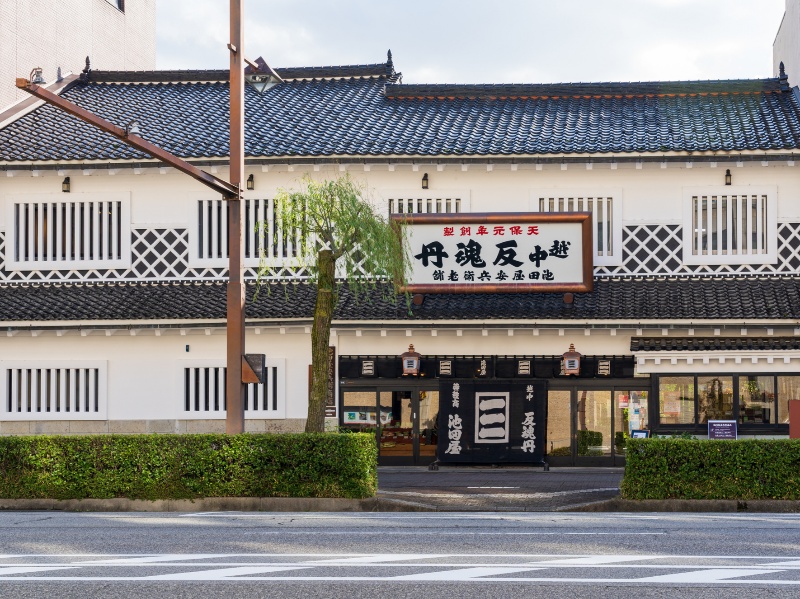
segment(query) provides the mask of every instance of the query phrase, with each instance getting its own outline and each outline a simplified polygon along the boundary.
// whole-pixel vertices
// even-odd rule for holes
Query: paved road
[[[630,595],[638,597],[797,597],[800,593],[800,516],[787,514],[602,514],[524,513],[282,514],[254,513],[142,514],[12,513],[0,513],[0,597],[12,597],[366,597],[589,597],[596,599]]]
[[[442,467],[436,472],[420,467],[379,467],[379,498],[388,499],[397,504],[424,509],[446,511],[455,509],[461,511],[554,511],[570,509],[590,503],[611,499],[619,495],[619,485],[623,475],[623,468],[552,468],[546,473],[540,468],[506,467],[500,468],[478,467]]]

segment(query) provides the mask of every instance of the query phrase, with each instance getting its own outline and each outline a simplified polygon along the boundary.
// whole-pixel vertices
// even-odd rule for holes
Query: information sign
[[[737,421],[735,420],[708,420],[708,439],[738,439]]]

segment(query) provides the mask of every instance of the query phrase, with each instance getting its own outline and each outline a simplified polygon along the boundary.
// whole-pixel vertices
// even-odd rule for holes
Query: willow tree
[[[277,235],[296,241],[295,247],[298,263],[305,268],[317,290],[311,337],[312,351],[312,376],[306,432],[323,432],[328,383],[329,349],[331,324],[341,288],[345,284],[348,292],[359,300],[376,291],[395,302],[397,287],[405,281],[408,265],[404,227],[393,227],[389,219],[382,215],[368,199],[365,188],[346,175],[334,180],[317,181],[304,177],[301,190],[280,190],[276,198],[275,219]],[[267,275],[272,265],[262,256],[259,272],[259,282]]]

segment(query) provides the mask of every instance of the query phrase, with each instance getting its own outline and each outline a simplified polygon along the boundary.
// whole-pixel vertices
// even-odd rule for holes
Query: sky
[[[392,51],[396,70],[403,72],[404,83],[534,83],[592,81],[627,81],[756,78],[772,76],[772,44],[784,11],[784,0],[287,0],[242,0],[245,8],[245,55],[252,60],[261,55],[272,67],[287,67],[376,63],[385,62],[387,49]],[[228,68],[228,0],[157,0],[157,67],[161,69]]]

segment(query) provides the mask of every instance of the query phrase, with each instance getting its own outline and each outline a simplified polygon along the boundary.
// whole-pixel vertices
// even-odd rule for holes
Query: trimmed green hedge
[[[315,497],[362,498],[374,496],[377,488],[377,451],[374,436],[361,434],[297,434],[185,435],[0,436],[0,497],[70,499],[123,497],[133,499],[190,499],[208,497]]]
[[[800,499],[800,440],[777,439],[773,440],[724,440],[644,439],[627,439],[625,475],[621,484],[621,496],[628,499],[739,499],[743,500],[766,499]]]

